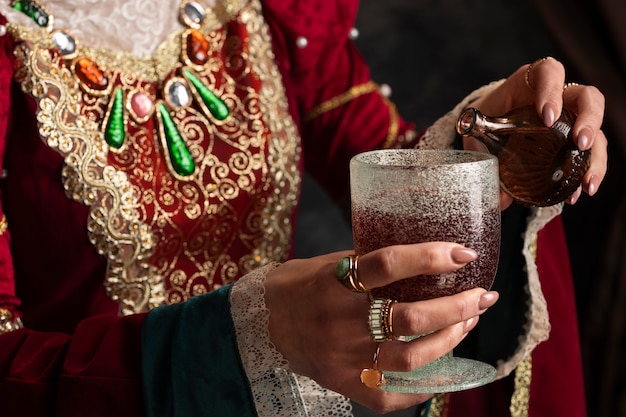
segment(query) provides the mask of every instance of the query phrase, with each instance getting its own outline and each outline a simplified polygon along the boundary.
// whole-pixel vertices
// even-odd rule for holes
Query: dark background
[[[624,169],[624,120],[618,120],[624,98],[626,70],[626,33],[611,30],[610,20],[625,7],[615,1],[615,10],[607,11],[583,1],[562,2],[549,0],[506,2],[499,0],[363,0],[356,26],[359,32],[356,42],[371,66],[373,81],[391,86],[393,99],[403,117],[424,128],[451,109],[475,88],[509,75],[521,65],[545,56],[553,56],[566,64],[568,81],[597,85],[607,96],[607,120],[604,127],[611,144],[609,174],[595,197],[583,196],[575,206],[566,206],[563,215],[571,255],[583,341],[590,416],[626,416],[626,404],[623,372],[624,334],[625,321],[609,319],[623,314],[625,276],[623,262],[622,222],[624,207],[621,181]],[[306,257],[352,247],[350,229],[345,219],[314,182],[307,177],[304,184],[303,200],[296,233],[296,257]],[[358,408],[357,415],[374,415]],[[393,414],[406,416],[412,412]]]

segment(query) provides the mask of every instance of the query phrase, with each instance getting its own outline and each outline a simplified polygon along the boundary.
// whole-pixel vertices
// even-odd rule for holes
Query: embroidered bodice
[[[300,145],[296,128],[289,114],[280,75],[271,53],[269,32],[258,1],[224,1],[206,9],[206,20],[196,28],[186,28],[178,19],[180,1],[171,0],[166,7],[152,8],[149,1],[114,1],[76,0],[46,2],[44,7],[55,18],[52,25],[77,43],[76,52],[67,53],[53,41],[53,31],[35,27],[20,15],[8,29],[18,42],[16,52],[19,68],[15,77],[37,102],[41,138],[64,157],[63,182],[68,195],[90,206],[89,238],[108,261],[106,288],[113,298],[120,300],[122,313],[141,312],[159,304],[178,302],[229,283],[258,266],[286,259],[291,238],[290,222],[300,183],[299,165]],[[147,8],[155,12],[143,21],[134,20],[134,10]],[[2,9],[13,18],[16,12]]]

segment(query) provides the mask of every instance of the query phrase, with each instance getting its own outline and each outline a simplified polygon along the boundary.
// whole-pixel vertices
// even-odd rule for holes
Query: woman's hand
[[[344,287],[335,276],[335,266],[340,259],[349,253],[343,252],[302,260],[289,261],[269,273],[266,280],[266,304],[270,311],[270,339],[289,362],[292,371],[312,378],[324,387],[340,393],[372,409],[382,413],[405,408],[425,401],[431,396],[393,393],[367,387],[360,382],[360,373],[365,368],[371,368],[377,345],[370,336],[368,322],[370,301],[367,294],[353,292]],[[498,294],[478,288],[452,296],[410,303],[397,303],[394,308],[393,319],[394,334],[399,336],[430,334],[409,342],[389,341],[381,343],[377,367],[382,370],[407,371],[417,368],[451,351],[477,323],[479,315],[496,302]],[[457,244],[440,242],[386,247],[358,258],[358,273],[360,280],[368,290],[408,277],[423,274],[435,274],[456,270],[476,258],[476,253]]]
[[[577,201],[583,190],[592,196],[596,193],[606,173],[607,167],[607,139],[601,129],[604,115],[604,96],[596,87],[570,83],[566,85],[565,70],[562,64],[554,58],[544,58],[521,67],[516,71],[498,88],[491,93],[475,101],[472,105],[485,114],[494,115],[501,115],[512,109],[523,105],[534,104],[538,113],[543,119],[546,126],[551,126],[559,118],[563,105],[578,115],[573,130],[573,137],[581,151],[591,149],[590,166],[582,180],[582,187],[566,201],[572,205]],[[502,208],[508,207],[512,201],[511,197],[502,192],[501,197]],[[476,141],[465,139],[466,149],[477,149]]]

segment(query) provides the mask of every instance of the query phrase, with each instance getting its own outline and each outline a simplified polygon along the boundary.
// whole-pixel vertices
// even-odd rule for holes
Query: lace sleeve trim
[[[266,274],[278,265],[271,264],[250,273],[241,279],[233,286],[231,294],[231,313],[234,322],[237,341],[243,366],[249,381],[257,412],[259,417],[305,416],[346,417],[352,416],[351,405],[348,399],[322,387],[312,380],[291,372],[287,361],[276,349],[270,339],[268,328],[270,312],[267,308],[264,301],[265,290],[264,285]]]

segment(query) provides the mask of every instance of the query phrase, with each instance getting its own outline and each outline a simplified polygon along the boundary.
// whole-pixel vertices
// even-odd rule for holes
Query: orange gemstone
[[[380,370],[368,368],[367,369],[363,369],[360,375],[361,382],[366,386],[370,388],[378,388],[386,384],[385,378],[383,373]]]
[[[192,62],[197,65],[203,65],[208,59],[208,55],[209,43],[201,32],[197,30],[192,30],[187,37],[187,55],[189,59]]]
[[[80,57],[74,64],[74,71],[78,78],[83,83],[89,88],[95,90],[105,90],[108,86],[108,80],[102,71],[97,67],[95,63],[88,58],[84,57]]]

